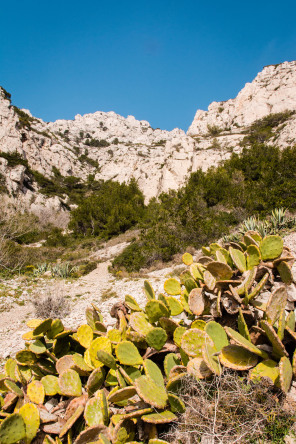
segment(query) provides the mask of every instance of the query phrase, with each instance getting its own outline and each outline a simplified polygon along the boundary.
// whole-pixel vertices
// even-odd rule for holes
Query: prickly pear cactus
[[[291,271],[293,259],[279,236],[267,236],[262,239],[258,233],[249,230],[240,242],[222,245],[215,243],[203,248],[204,256],[197,259],[188,253],[183,254],[183,263],[188,267],[178,278],[169,278],[164,283],[164,293],[157,294],[149,282],[144,281],[144,291],[147,300],[145,308],[140,306],[134,297],[127,295],[123,304],[116,304],[113,310],[118,320],[116,328],[108,329],[98,308],[93,305],[86,310],[86,322],[75,330],[67,329],[59,319],[31,320],[26,324],[30,330],[24,334],[25,348],[16,353],[15,359],[9,357],[0,376],[0,443],[6,444],[38,442],[42,439],[45,444],[80,444],[95,442],[102,444],[124,444],[128,442],[140,442],[154,444],[167,444],[158,438],[157,429],[177,420],[186,408],[180,392],[186,378],[206,379],[221,374],[228,368],[241,374],[248,374],[252,382],[267,380],[285,393],[289,391],[292,379],[296,377],[296,341],[294,303],[288,300],[286,287],[293,279]],[[262,292],[269,294],[267,303],[260,298]],[[52,411],[46,409],[51,405],[57,405]]]

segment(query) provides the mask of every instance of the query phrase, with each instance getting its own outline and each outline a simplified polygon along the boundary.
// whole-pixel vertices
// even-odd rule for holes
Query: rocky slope
[[[51,177],[57,170],[64,176],[75,176],[84,180],[91,174],[97,179],[127,181],[134,177],[145,194],[147,201],[161,192],[179,188],[185,181],[189,174],[199,168],[205,169],[230,156],[233,151],[240,152],[243,139],[248,133],[250,125],[256,120],[273,113],[296,110],[296,62],[286,62],[281,64],[265,67],[251,83],[246,84],[236,98],[223,102],[213,102],[206,111],[198,110],[187,134],[181,130],[166,131],[151,128],[147,121],[137,121],[132,115],[125,118],[112,112],[98,112],[82,116],[78,114],[73,121],[59,120],[48,123],[32,116],[28,110],[19,110],[11,105],[9,94],[0,88],[0,183],[12,200],[36,213],[51,214],[59,213],[62,209],[61,199],[55,196],[48,198],[38,192],[38,184],[28,174],[28,167],[20,162],[10,163],[5,153],[18,153],[22,158],[27,160],[30,169],[37,171],[46,177]],[[267,141],[283,147],[296,143],[296,116],[291,114],[282,125],[273,129],[275,135]]]

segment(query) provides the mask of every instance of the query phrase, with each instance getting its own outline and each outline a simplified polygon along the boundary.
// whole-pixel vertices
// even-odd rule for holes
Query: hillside
[[[147,201],[151,198],[171,189],[177,189],[184,184],[188,176],[200,168],[204,170],[224,159],[229,158],[232,152],[240,152],[243,146],[249,143],[247,136],[252,133],[254,122],[271,114],[282,113],[283,117],[275,123],[264,142],[277,145],[282,148],[295,144],[296,117],[292,112],[296,110],[296,62],[286,62],[281,64],[265,67],[252,82],[245,85],[236,98],[223,102],[213,102],[206,111],[198,110],[187,134],[179,129],[168,131],[151,128],[147,121],[138,121],[132,115],[125,118],[112,112],[99,112],[75,116],[74,120],[58,120],[54,122],[44,122],[40,119],[32,116],[28,110],[21,110],[11,105],[10,94],[0,88],[0,167],[1,189],[12,201],[17,202],[18,208],[25,207],[37,214],[46,212],[50,215],[64,211],[68,196],[49,196],[45,193],[40,193],[40,183],[58,173],[65,177],[74,176],[84,181],[91,175],[97,179],[127,182],[134,176]],[[28,174],[28,168],[41,174]]]

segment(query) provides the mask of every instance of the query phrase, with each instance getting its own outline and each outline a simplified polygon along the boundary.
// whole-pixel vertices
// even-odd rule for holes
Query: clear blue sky
[[[296,1],[253,0],[245,1],[154,0],[138,1],[65,0],[35,1],[1,1],[0,42],[0,84],[12,93],[13,103],[20,107],[27,108],[36,116],[48,121],[60,118],[73,119],[75,115],[98,111],[114,111],[124,116],[133,115],[138,119],[148,120],[153,128],[172,129],[177,126],[187,131],[197,109],[206,109],[212,100],[226,100],[234,97],[247,81],[251,81],[264,65],[296,60]]]

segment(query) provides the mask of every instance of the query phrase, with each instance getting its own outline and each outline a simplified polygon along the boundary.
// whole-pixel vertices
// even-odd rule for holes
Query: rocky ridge
[[[36,213],[40,212],[57,213],[63,209],[61,199],[56,196],[48,198],[40,193],[38,185],[29,177],[26,165],[18,164],[11,166],[5,156],[1,158],[1,153],[17,153],[26,160],[30,168],[49,178],[58,170],[63,176],[75,176],[85,181],[90,174],[98,179],[126,182],[135,177],[147,200],[171,189],[177,189],[184,184],[189,174],[200,168],[204,170],[242,149],[242,143],[253,122],[272,113],[296,110],[296,62],[286,62],[279,65],[266,66],[251,83],[247,83],[236,98],[223,102],[213,102],[206,111],[198,110],[187,134],[179,129],[168,131],[152,128],[147,121],[138,121],[132,115],[125,118],[112,112],[96,112],[92,114],[78,115],[72,120],[59,120],[48,123],[32,116],[28,110],[21,110],[11,105],[9,94],[0,87],[0,181],[6,188],[10,199],[17,201],[18,207],[22,206]],[[283,147],[295,144],[296,134],[296,116],[291,114],[283,125],[273,129],[275,135],[267,142]]]

